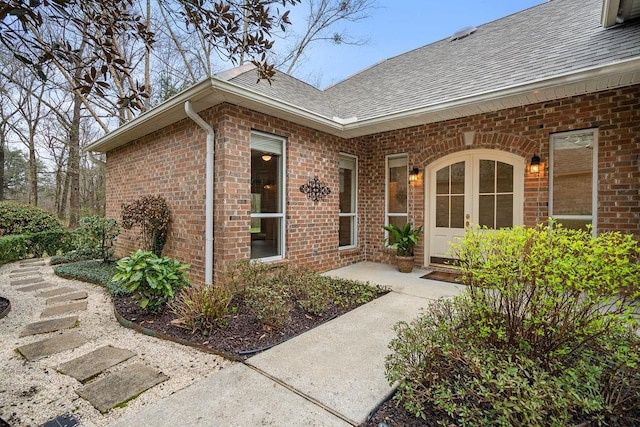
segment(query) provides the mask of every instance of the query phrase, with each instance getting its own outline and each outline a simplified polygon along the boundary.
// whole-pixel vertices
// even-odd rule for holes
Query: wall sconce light
[[[419,171],[418,167],[413,167],[409,173],[409,182],[412,183],[417,182],[419,177]]]
[[[530,166],[530,173],[534,174],[538,174],[540,171],[540,161],[541,161],[540,157],[536,154],[535,153],[531,159]]]
[[[267,162],[271,160],[272,158],[273,157],[269,154],[263,154],[261,157],[263,161]]]

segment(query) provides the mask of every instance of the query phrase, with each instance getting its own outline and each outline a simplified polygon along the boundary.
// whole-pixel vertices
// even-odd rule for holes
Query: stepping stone
[[[19,335],[21,337],[57,331],[64,329],[69,329],[75,327],[78,320],[77,315],[68,317],[37,322],[26,325]]]
[[[38,271],[41,269],[38,267],[22,267],[11,271],[10,273],[20,273],[29,272]]]
[[[64,305],[53,306],[45,309],[42,313],[40,317],[50,317],[68,313],[82,310],[86,310],[87,306],[87,301],[82,301],[78,302],[69,303]]]
[[[44,261],[40,260],[33,260],[31,261],[24,261],[19,264],[21,268],[22,267],[29,267],[40,266],[44,266],[46,265]]]
[[[141,364],[134,364],[122,370],[116,372],[82,387],[75,391],[79,396],[87,400],[97,409],[103,413],[116,406],[128,401],[152,387],[168,379],[169,377],[151,368]]]
[[[37,297],[45,297],[47,298],[56,296],[70,293],[71,292],[76,290],[75,288],[67,287],[61,287],[63,288],[58,288],[36,294]]]
[[[54,286],[54,283],[44,282],[33,285],[20,288],[16,289],[19,291],[26,292],[44,289],[47,288]]]
[[[59,366],[56,370],[62,373],[70,376],[78,380],[83,383],[99,374],[105,370],[122,362],[136,355],[131,351],[110,346],[104,346],[94,351],[69,361]]]
[[[79,421],[74,415],[67,413],[68,414],[61,415],[55,418],[48,421],[39,427],[73,427],[78,425]]]
[[[33,361],[64,351],[76,348],[88,342],[83,336],[76,332],[69,332],[67,333],[19,347],[16,350],[20,352],[28,361]]]
[[[87,292],[83,291],[78,291],[68,294],[62,295],[47,299],[46,302],[47,305],[56,304],[63,302],[86,299],[88,297]]]
[[[38,283],[44,281],[44,278],[40,277],[31,277],[33,278],[22,279],[20,280],[10,281],[11,286],[18,286],[32,284]]]
[[[9,277],[13,279],[16,278],[26,277],[31,276],[41,275],[41,273],[37,271],[34,271],[30,272],[25,272],[21,273],[9,274]]]

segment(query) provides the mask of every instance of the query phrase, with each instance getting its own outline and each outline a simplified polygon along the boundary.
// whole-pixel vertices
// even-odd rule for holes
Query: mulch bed
[[[140,326],[179,340],[187,341],[210,350],[215,353],[232,358],[247,358],[258,352],[283,342],[347,312],[359,306],[346,307],[332,306],[320,316],[307,315],[298,305],[292,310],[290,322],[277,329],[263,326],[251,312],[249,308],[239,300],[233,300],[232,305],[237,307],[237,311],[228,318],[226,327],[214,329],[209,335],[201,335],[171,323],[178,317],[167,308],[155,313],[141,309],[130,297],[121,296],[114,298],[115,309],[121,317]]]
[[[452,283],[461,284],[461,274],[453,272],[434,271],[421,277],[421,278],[442,281]]]

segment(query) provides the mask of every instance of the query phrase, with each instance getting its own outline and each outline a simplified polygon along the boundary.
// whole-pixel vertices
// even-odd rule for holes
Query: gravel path
[[[41,320],[40,315],[46,307],[45,298],[34,296],[43,291],[23,292],[19,291],[20,286],[10,286],[10,271],[20,268],[19,262],[0,266],[0,296],[10,299],[11,309],[8,315],[0,320],[0,418],[13,426],[38,426],[62,414],[73,414],[83,426],[105,426],[114,422],[124,415],[135,411],[148,404],[170,395],[231,364],[219,356],[204,353],[188,347],[146,336],[121,326],[115,319],[110,298],[101,286],[63,279],[53,275],[53,268],[47,265],[40,267],[39,272],[46,281],[61,287],[70,287],[88,293],[88,307],[86,311],[79,311],[80,326],[73,329],[88,339],[87,343],[75,349],[56,354],[34,362],[28,362],[14,350],[20,346],[54,336],[57,332],[20,338],[19,333],[25,325]],[[102,376],[135,363],[141,363],[154,368],[169,376],[168,380],[150,389],[120,408],[115,408],[103,415],[74,391],[83,385],[73,378],[59,373],[54,369],[60,364],[106,345],[110,345],[136,352],[136,356],[104,372]]]

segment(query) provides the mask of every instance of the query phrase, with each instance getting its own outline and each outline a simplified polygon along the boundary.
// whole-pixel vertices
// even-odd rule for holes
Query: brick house
[[[640,0],[553,0],[389,59],[321,91],[284,73],[277,74],[272,83],[256,82],[256,71],[245,65],[202,81],[93,143],[88,149],[107,153],[107,217],[120,218],[120,206],[148,193],[166,197],[173,216],[165,254],[192,264],[193,279],[209,281],[227,263],[240,259],[303,263],[321,271],[363,261],[392,262],[390,251],[383,246],[383,225],[390,223],[424,225],[425,233],[416,252],[416,265],[442,264],[447,257],[448,243],[463,233],[467,222],[496,228],[521,224],[532,226],[553,216],[570,228],[592,224],[594,233],[615,229],[640,238],[640,20]],[[120,255],[136,248],[132,235],[124,232],[117,242]]]

